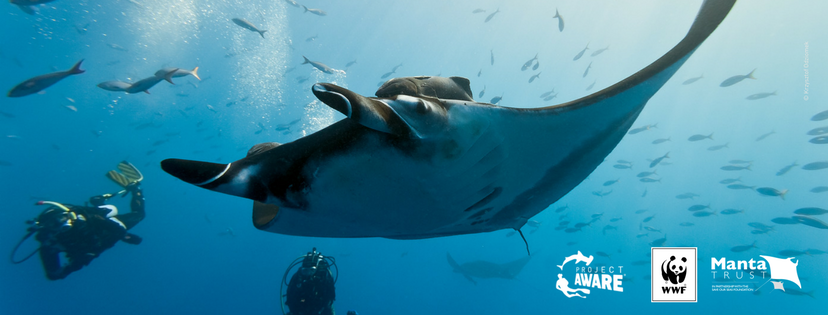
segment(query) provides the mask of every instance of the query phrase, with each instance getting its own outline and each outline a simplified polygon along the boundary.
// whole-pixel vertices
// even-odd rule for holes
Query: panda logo
[[[662,264],[662,278],[666,281],[668,281],[673,284],[679,284],[684,282],[686,276],[687,270],[686,264],[687,260],[686,257],[683,257],[678,261],[675,256],[671,256],[669,260],[665,260]]]

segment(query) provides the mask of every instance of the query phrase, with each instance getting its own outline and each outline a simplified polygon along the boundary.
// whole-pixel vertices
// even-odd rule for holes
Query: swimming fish
[[[744,252],[753,248],[758,248],[756,245],[756,241],[755,241],[750,245],[745,245],[735,246],[731,248],[731,251],[734,252]]]
[[[698,134],[692,136],[688,138],[688,141],[693,141],[691,142],[707,139],[713,140],[712,136],[713,134],[712,132],[710,135],[706,136]]]
[[[776,133],[774,132],[776,131],[771,131],[771,132],[764,134],[760,136],[756,139],[756,141],[760,141],[763,140],[769,136]]]
[[[639,178],[648,177],[652,175],[657,175],[657,174],[655,170],[651,172],[646,171],[638,173],[637,176]]]
[[[310,61],[307,57],[303,56],[304,60],[305,61],[301,64],[310,64],[317,69],[325,73],[330,74],[334,74],[340,71],[342,71],[331,68],[323,63],[312,61]]]
[[[660,247],[664,245],[666,242],[667,238],[665,235],[665,237],[657,239],[651,242],[650,245],[653,247]]]
[[[539,62],[536,62],[534,66],[533,65],[532,70],[537,70],[539,67]]]
[[[688,208],[688,210],[692,212],[710,208],[710,204],[706,205],[696,204],[698,205],[694,205]]]
[[[486,87],[484,84],[484,88],[479,92],[478,97],[481,98],[482,98],[485,93],[486,89]]]
[[[618,182],[620,180],[618,179],[614,180],[610,180],[603,183],[603,186],[610,186]]]
[[[595,51],[591,54],[591,57],[594,57],[600,54],[609,49],[609,46],[606,47]]]
[[[688,79],[681,84],[683,85],[688,85],[693,83],[703,78],[703,73],[701,76]]]
[[[529,78],[528,83],[532,83],[534,80],[538,78],[541,73],[541,72],[538,73],[530,77],[530,80]]]
[[[828,224],[818,219],[807,216],[803,216],[800,215],[796,216],[791,217],[795,219],[798,221],[802,224],[822,229],[828,229]]]
[[[81,63],[85,60],[80,60],[71,69],[64,71],[60,71],[34,77],[22,82],[11,89],[6,96],[11,97],[21,97],[37,93],[49,87],[67,77],[73,75],[81,74],[85,72],[85,70],[80,69]]]
[[[652,144],[659,144],[664,142],[671,141],[671,138],[667,137],[669,138],[663,138],[657,139],[653,141],[652,140]]]
[[[538,56],[538,54],[536,54],[533,58],[525,62],[523,66],[521,67],[521,71],[524,71],[531,67],[533,63],[537,60]]]
[[[685,193],[676,196],[677,199],[694,199],[694,198],[699,196],[699,195],[692,193]]]
[[[678,224],[680,225],[678,226],[686,227],[690,227],[695,225],[694,223],[690,222],[683,222]]]
[[[342,87],[326,83],[315,84],[311,90],[318,99],[347,117],[321,130],[263,152],[226,164],[173,159],[164,159],[160,164],[164,171],[186,182],[203,188],[254,200],[254,227],[282,234],[321,237],[381,237],[397,239],[417,239],[521,228],[529,219],[560,199],[585,179],[613,151],[649,100],[721,22],[732,7],[734,1],[709,1],[704,3],[688,35],[665,55],[630,77],[591,96],[559,106],[515,109],[473,102],[469,80],[460,78],[418,77],[393,79],[378,89],[376,98],[363,96]],[[546,136],[527,141],[526,134],[544,130]],[[446,98],[447,93],[461,97]]]
[[[630,165],[620,164],[616,164],[612,166],[617,169],[631,169],[631,167]]]
[[[728,87],[740,82],[745,79],[756,79],[753,75],[756,69],[755,69],[746,75],[739,75],[733,76],[723,81],[720,85],[720,87]]]
[[[820,162],[815,162],[809,163],[803,166],[802,167],[803,170],[819,170],[828,168],[828,161],[818,161]]]
[[[301,5],[295,1],[293,0],[285,0],[287,3],[295,7],[300,7]]]
[[[111,48],[120,51],[124,52],[128,52],[129,50],[126,48],[117,44],[112,43],[108,43],[110,44],[106,44]]]
[[[778,224],[789,225],[800,224],[799,221],[793,218],[789,217],[778,217],[771,220],[771,221]]]
[[[721,170],[730,171],[749,170],[751,170],[751,165],[744,166],[732,165],[728,165],[720,167]]]
[[[544,98],[547,97],[553,93],[554,93],[555,90],[553,89],[540,95],[540,98]]]
[[[236,24],[239,26],[252,31],[256,32],[260,34],[263,39],[264,37],[264,33],[268,30],[261,30],[259,29],[254,25],[250,22],[244,19],[238,18],[232,18],[231,20]]]
[[[309,12],[316,15],[321,16],[326,16],[327,14],[326,12],[320,9],[309,8],[303,5],[302,6],[304,9],[303,13],[305,13]]]
[[[482,69],[480,69],[477,75],[477,77],[480,77],[482,74]]]
[[[663,156],[659,157],[653,160],[649,165],[650,168],[652,168],[659,164],[663,159],[668,158],[669,158],[669,152],[668,152]]]
[[[493,65],[495,60],[494,58],[493,51],[494,50],[490,50],[490,65]]]
[[[781,176],[787,173],[794,167],[800,165],[796,162],[794,162],[791,164],[786,166],[779,170],[776,174],[776,176]]]
[[[577,54],[576,55],[573,59],[573,61],[576,61],[582,57],[588,48],[589,42],[584,49]]]
[[[559,213],[568,209],[569,208],[567,204],[566,206],[560,207],[555,210],[555,213]]]
[[[828,134],[828,126],[824,126],[826,127],[821,127],[810,130],[807,134],[808,135],[815,136]]]
[[[590,63],[586,69],[585,70],[582,77],[586,77],[588,75],[589,71],[591,68],[592,61],[591,63],[590,61]]]
[[[498,12],[499,14],[499,9],[496,10],[496,11],[487,16],[487,17],[484,21],[484,23],[489,22]]]
[[[131,85],[132,84],[126,82],[114,80],[115,81],[108,81],[100,83],[97,86],[105,90],[112,91],[121,91],[125,92]]]
[[[473,14],[486,12],[486,10],[478,8],[478,9],[473,10],[472,12]]]
[[[729,143],[725,143],[727,144],[712,146],[707,149],[709,151],[716,151],[720,150],[724,148],[729,148]]]
[[[165,77],[170,73],[170,78],[185,77],[183,76],[191,75],[197,79],[201,80],[198,74],[198,68],[200,67],[196,67],[192,70],[188,70],[179,68],[164,68],[156,72],[155,75],[161,77]]]
[[[593,83],[588,86],[585,90],[588,91],[592,89],[597,81],[594,81]]]
[[[814,115],[811,119],[813,121],[820,121],[828,119],[828,110],[821,112]]]
[[[501,95],[502,96],[497,96],[492,98],[490,101],[491,104],[497,104],[501,101],[503,96]]]
[[[748,100],[756,100],[765,98],[770,96],[777,95],[775,90],[774,92],[770,93],[759,93],[753,94],[745,98]]]
[[[654,128],[657,128],[657,123],[655,124],[650,124],[632,129],[627,133],[632,135],[645,131],[650,130]]]
[[[651,215],[653,216],[650,216],[642,220],[642,222],[646,223],[652,220],[656,215]]]
[[[768,196],[778,196],[784,200],[785,196],[788,192],[787,188],[781,191],[774,188],[768,187],[761,187],[756,189],[757,192],[763,195]]]
[[[646,177],[644,178],[640,178],[639,181],[641,182],[648,183],[661,182],[661,179],[655,179]]]
[[[562,32],[564,28],[564,20],[556,8],[556,13],[554,17],[553,15],[553,18],[557,18],[559,19],[558,23],[559,31]]]
[[[545,101],[549,101],[557,97],[558,94],[557,93],[553,95],[551,95],[543,99]]]
[[[749,186],[741,184],[730,184],[732,185],[728,185],[727,188],[736,190],[747,189],[756,189],[756,186]]]
[[[815,193],[819,193],[828,192],[828,186],[818,186],[811,189],[810,192]]]
[[[150,77],[143,79],[131,84],[124,92],[131,94],[143,92],[150,94],[148,90],[154,86],[158,83],[166,79],[168,81],[172,83],[171,76],[178,68],[174,68],[163,76],[154,75]]]
[[[734,214],[743,213],[744,211],[745,210],[733,209],[727,209],[723,210],[719,213],[726,215],[730,215]]]
[[[820,137],[815,137],[808,141],[815,144],[828,144],[828,136],[822,136]]]
[[[817,215],[821,215],[827,213],[828,213],[828,210],[820,208],[814,207],[807,207],[805,208],[801,208],[794,211],[795,214],[812,216]]]

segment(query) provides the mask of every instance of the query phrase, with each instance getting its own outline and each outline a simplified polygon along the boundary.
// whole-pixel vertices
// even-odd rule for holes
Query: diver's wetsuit
[[[71,273],[80,269],[120,240],[135,244],[140,243],[140,237],[126,232],[145,217],[144,199],[142,191],[137,187],[132,188],[131,213],[113,216],[123,223],[123,226],[107,217],[111,209],[95,206],[91,207],[83,206],[65,205],[73,212],[84,217],[85,221],[77,220],[70,230],[60,233],[52,229],[45,229],[38,231],[36,238],[41,244],[40,253],[41,260],[48,279],[53,280],[63,279]],[[90,202],[94,205],[101,205],[104,198],[100,196],[90,198]],[[65,266],[61,264],[60,252],[65,253],[68,260]]]
[[[314,275],[308,278],[303,277],[298,270],[292,277],[288,286],[285,303],[290,309],[289,315],[334,315],[332,303],[335,299],[335,293],[334,280],[328,268],[320,268]]]

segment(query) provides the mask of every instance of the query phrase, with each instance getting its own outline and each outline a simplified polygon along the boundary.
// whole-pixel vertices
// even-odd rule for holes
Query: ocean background
[[[828,3],[821,1],[740,1],[723,23],[650,101],[632,128],[655,124],[656,128],[627,136],[587,180],[536,218],[540,227],[523,227],[533,257],[516,279],[478,279],[475,286],[447,264],[446,252],[461,264],[479,259],[503,264],[526,256],[524,243],[512,230],[420,240],[302,238],[264,232],[251,226],[251,201],[201,189],[166,174],[158,165],[163,158],[181,158],[226,163],[242,158],[253,144],[270,141],[290,142],[344,118],[311,95],[311,84],[329,81],[368,96],[374,94],[383,74],[402,64],[389,78],[420,75],[469,77],[476,100],[484,102],[502,94],[501,106],[528,108],[553,105],[580,98],[612,85],[653,62],[683,39],[702,1],[343,1],[303,0],[302,4],[327,11],[327,16],[314,15],[283,1],[152,0],[82,1],[59,0],[38,7],[39,15],[27,15],[12,4],[1,5],[0,86],[8,89],[31,77],[68,68],[82,58],[86,73],[67,78],[37,95],[0,99],[0,252],[9,253],[25,231],[25,221],[41,213],[40,199],[80,205],[91,196],[119,190],[104,174],[126,159],[143,171],[147,218],[131,231],[145,239],[141,245],[117,244],[86,267],[59,281],[47,281],[37,256],[17,266],[7,262],[0,270],[0,314],[280,314],[279,285],[288,264],[314,247],[335,258],[340,271],[335,308],[340,315],[351,309],[363,314],[449,314],[658,313],[824,311],[828,296],[828,254],[796,256],[803,290],[813,297],[789,295],[765,285],[757,296],[749,292],[711,292],[710,257],[749,260],[787,250],[828,249],[827,231],[804,225],[778,225],[769,221],[804,207],[828,208],[828,193],[810,193],[811,188],[828,185],[828,170],[803,170],[801,164],[828,160],[828,145],[810,143],[807,131],[828,125],[810,118],[825,109],[826,38]],[[636,261],[649,260],[650,242],[667,236],[664,246],[698,246],[698,303],[651,304],[649,265],[632,265]],[[590,256],[601,250],[612,258],[595,256],[595,263],[624,267],[624,293],[595,290],[585,299],[568,299],[554,286],[562,259],[579,251]],[[104,91],[95,85],[108,80],[138,81],[163,67],[196,68],[202,81],[188,76],[157,84],[147,95]],[[784,198],[764,196],[752,190],[732,190],[718,181],[739,177],[744,185],[790,190]],[[669,164],[656,167],[660,182],[641,183],[635,174],[650,170],[648,161],[669,152]],[[694,218],[687,209],[694,204],[710,205],[710,210],[743,209],[744,213]],[[601,220],[575,234],[553,229],[562,221],[588,222],[595,213],[603,213]],[[303,55],[347,73],[330,76],[301,63]],[[236,16],[267,30],[263,38],[230,22]],[[720,82],[755,70],[756,78],[722,89]],[[721,171],[733,158],[752,161],[751,170]],[[771,233],[751,234],[750,221],[775,226]],[[538,53],[539,69],[520,71],[520,67]],[[554,88],[560,94],[548,103],[537,96]],[[643,218],[656,214],[647,224],[663,233],[641,231]],[[737,254],[730,248],[755,242],[757,247]],[[123,212],[128,211],[128,198],[111,200]],[[632,170],[612,167],[620,159],[632,161]],[[22,245],[20,256],[37,248],[32,239]],[[749,101],[748,95],[776,91],[777,95]],[[712,135],[713,140],[687,141],[691,135]],[[800,164],[782,176],[775,173],[793,162]],[[565,20],[565,30],[559,32],[556,7]],[[590,49],[578,61],[572,58],[588,44]],[[688,191],[700,195],[694,199],[676,199]],[[554,135],[526,134],[537,142]],[[703,75],[702,79],[686,86],[683,81]],[[713,152],[707,148],[725,144],[729,147]],[[594,57],[591,53],[606,46],[610,49]],[[540,77],[530,84],[529,77],[540,72]],[[672,140],[652,145],[659,137]]]

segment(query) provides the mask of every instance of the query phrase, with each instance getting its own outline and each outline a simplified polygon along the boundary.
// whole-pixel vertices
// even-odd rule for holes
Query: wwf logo
[[[673,284],[679,284],[684,283],[687,273],[687,257],[682,257],[679,261],[675,256],[671,256],[669,260],[665,260],[662,264],[662,276],[663,280],[668,281]]]

